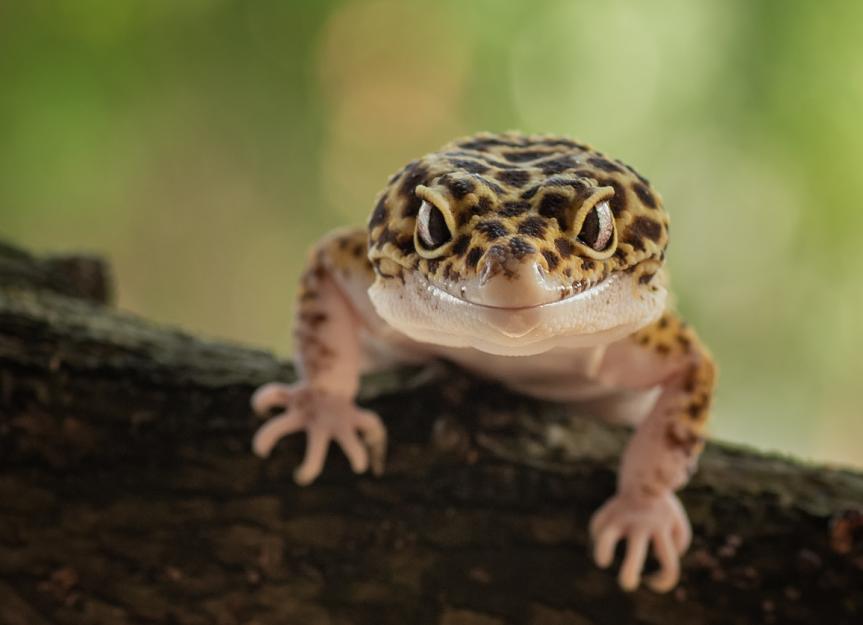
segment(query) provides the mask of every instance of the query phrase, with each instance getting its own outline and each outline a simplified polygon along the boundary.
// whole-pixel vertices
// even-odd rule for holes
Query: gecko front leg
[[[611,564],[616,544],[624,538],[627,542],[626,554],[619,573],[619,582],[624,589],[634,590],[638,585],[650,545],[662,568],[645,582],[654,590],[664,592],[674,587],[679,579],[679,557],[688,547],[691,537],[691,529],[685,512],[674,492],[685,484],[694,470],[703,444],[703,432],[709,413],[715,379],[715,369],[712,359],[690,328],[672,313],[665,313],[659,320],[626,340],[609,348],[600,376],[606,382],[629,388],[648,388],[658,385],[661,389],[657,402],[638,428],[624,452],[619,473],[617,494],[595,513],[590,528],[594,543],[594,559],[603,568]]]
[[[377,414],[357,406],[354,401],[358,390],[361,356],[359,334],[364,322],[350,300],[344,280],[371,282],[371,270],[365,257],[365,232],[357,231],[328,238],[314,250],[302,280],[295,322],[296,359],[299,381],[294,384],[269,383],[259,388],[252,397],[252,407],[258,414],[266,415],[276,407],[283,411],[268,420],[253,436],[253,449],[258,456],[267,457],[280,438],[302,430],[306,432],[307,440],[305,458],[294,474],[296,482],[302,485],[309,484],[319,475],[324,465],[330,442],[335,441],[345,454],[356,473],[365,472],[370,465],[377,475],[383,471],[386,443],[386,429]]]

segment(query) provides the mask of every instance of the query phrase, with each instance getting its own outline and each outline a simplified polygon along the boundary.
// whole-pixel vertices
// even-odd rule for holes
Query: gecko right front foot
[[[383,472],[386,447],[386,429],[378,415],[371,411],[358,407],[351,398],[335,395],[300,382],[292,385],[273,383],[262,386],[254,393],[251,403],[256,413],[265,417],[274,408],[283,408],[282,412],[266,421],[256,432],[253,439],[253,450],[259,457],[267,457],[280,438],[304,429],[307,435],[307,442],[304,460],[294,473],[294,480],[301,485],[307,485],[316,479],[324,465],[330,441],[335,440],[346,455],[354,472],[363,473],[371,466],[373,473],[379,475]]]

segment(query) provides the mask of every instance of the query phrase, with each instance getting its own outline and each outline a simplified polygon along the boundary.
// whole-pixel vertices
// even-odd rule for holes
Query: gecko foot
[[[376,413],[357,407],[350,398],[335,395],[309,387],[303,382],[291,385],[273,383],[262,386],[253,395],[251,404],[257,414],[264,416],[273,408],[281,408],[282,412],[266,421],[255,433],[252,444],[254,452],[261,457],[267,457],[280,438],[304,429],[307,435],[306,453],[303,461],[294,474],[295,481],[301,485],[308,485],[320,474],[325,462],[330,441],[335,440],[347,457],[355,473],[363,473],[371,466],[372,472],[378,476],[383,472],[386,447],[386,428]]]
[[[680,570],[679,557],[687,548],[691,539],[691,528],[684,509],[674,493],[668,492],[656,496],[642,497],[619,493],[606,502],[592,517],[590,531],[594,544],[594,560],[599,567],[606,568],[611,564],[617,543],[625,538],[627,542],[626,554],[618,578],[621,587],[628,591],[635,590],[639,585],[648,548],[652,544],[654,553],[660,564],[660,571],[645,579],[645,583],[656,592],[668,592],[678,583]]]

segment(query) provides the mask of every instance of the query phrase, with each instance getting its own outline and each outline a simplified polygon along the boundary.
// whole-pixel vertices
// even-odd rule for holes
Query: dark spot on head
[[[448,262],[444,264],[443,271],[442,275],[443,279],[448,281],[452,280],[452,264]]]
[[[461,199],[469,193],[473,192],[475,188],[474,184],[471,180],[463,178],[456,179],[446,178],[445,183],[455,199]]]
[[[656,350],[662,355],[667,355],[670,351],[670,347],[663,343],[661,343],[656,345]]]
[[[549,154],[547,152],[535,150],[521,150],[519,151],[512,151],[503,153],[502,156],[507,160],[511,162],[525,162],[539,159]]]
[[[669,323],[668,318],[664,315],[657,321],[657,325],[660,329],[664,329],[668,327]]]
[[[520,259],[528,254],[535,253],[536,249],[533,245],[518,237],[513,237],[509,242],[510,251],[516,259]]]
[[[621,167],[614,163],[603,158],[598,157],[594,157],[587,160],[589,164],[603,171],[608,172],[623,173],[624,171]]]
[[[510,217],[514,217],[522,214],[530,209],[530,204],[526,201],[508,201],[503,204],[503,208],[499,212],[500,216]]]
[[[482,222],[476,225],[476,230],[483,234],[489,241],[491,241],[506,235],[510,232],[502,222],[495,220],[485,222]]]
[[[510,163],[504,161],[498,160],[486,154],[477,154],[475,157],[483,162],[488,165],[495,167],[499,169],[519,169],[522,167],[516,164]]]
[[[557,250],[561,257],[565,259],[571,256],[574,250],[574,245],[567,239],[562,237],[555,239],[554,243]]]
[[[481,174],[486,172],[489,168],[487,165],[476,160],[460,159],[451,159],[450,161],[451,165],[473,174]]]
[[[428,170],[418,162],[416,160],[407,166],[404,176],[399,186],[398,194],[402,195],[406,202],[402,210],[403,217],[415,217],[421,204],[421,200],[415,194],[415,190],[416,186],[423,184],[428,174]]]
[[[691,349],[691,342],[689,338],[683,334],[679,334],[676,338],[678,343],[685,352],[689,352]]]
[[[466,259],[466,264],[468,267],[475,268],[477,265],[484,252],[484,249],[480,247],[472,247],[468,253]]]
[[[457,239],[453,245],[452,249],[452,253],[457,256],[462,256],[467,250],[469,246],[471,238],[469,235],[462,235]]]
[[[568,186],[574,189],[581,191],[588,187],[589,183],[583,178],[577,178],[556,176],[552,176],[544,182],[544,186],[553,187],[557,186],[558,187]]]
[[[390,229],[389,227],[385,227],[383,231],[380,234],[375,242],[375,247],[379,249],[383,248],[387,243],[394,243],[397,237],[395,231]]]
[[[495,175],[498,180],[505,184],[519,188],[526,184],[530,179],[530,174],[527,170],[519,169],[497,171]]]
[[[523,200],[528,200],[534,197],[541,185],[534,185],[526,190],[520,195]]]
[[[459,147],[470,150],[478,150],[482,151],[494,146],[513,147],[519,147],[524,144],[521,142],[502,139],[498,137],[481,137],[483,138],[470,139],[460,144]]]
[[[366,251],[366,246],[361,243],[356,243],[352,249],[352,253],[355,257],[359,258],[365,255]]]
[[[639,276],[638,281],[641,284],[648,284],[652,280],[655,275],[653,272],[646,272]]]
[[[437,271],[441,260],[435,259],[427,259],[426,261],[427,265],[427,269],[430,274],[435,274]]]
[[[560,262],[560,258],[554,251],[550,250],[543,250],[542,253],[547,262],[549,270],[552,271],[556,269]]]
[[[400,251],[403,255],[407,255],[411,254],[415,252],[414,241],[412,236],[408,236],[396,241],[396,245]]]
[[[595,269],[596,264],[594,260],[586,258],[582,258],[581,261],[582,269],[588,271]]]
[[[548,176],[558,174],[577,165],[570,156],[562,156],[560,157],[544,161],[538,165],[544,174]]]
[[[519,224],[517,233],[537,238],[542,238],[545,236],[547,224],[545,219],[539,216],[534,215],[526,218]]]
[[[474,216],[481,216],[490,212],[492,204],[491,200],[488,197],[482,196],[476,204],[460,212],[457,217],[457,223],[459,227],[461,227],[468,223]]]
[[[559,226],[561,230],[567,230],[569,226],[569,221],[567,215],[567,211],[570,201],[567,197],[558,193],[546,193],[543,197],[540,203],[539,210],[540,215],[550,218],[555,218],[558,222]]]
[[[627,241],[635,247],[634,240],[640,240],[645,238],[657,242],[660,240],[662,233],[662,228],[661,224],[649,218],[642,216],[637,216],[627,229]]]
[[[651,208],[657,208],[657,204],[656,199],[648,187],[641,183],[633,183],[632,187],[639,199],[647,206]]]
[[[369,221],[369,228],[373,228],[385,222],[388,217],[388,210],[386,206],[386,196],[382,195],[379,199],[373,211]]]
[[[502,195],[505,193],[504,189],[494,182],[484,177],[474,173],[473,177],[491,190],[498,195]]]

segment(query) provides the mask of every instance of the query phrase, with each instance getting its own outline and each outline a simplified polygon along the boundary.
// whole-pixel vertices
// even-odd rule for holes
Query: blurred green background
[[[64,2],[0,2],[0,235],[36,250],[95,250],[111,257],[118,277],[120,305],[143,315],[214,335],[289,352],[292,297],[307,247],[330,227],[364,223],[375,193],[401,164],[463,133],[514,128],[574,135],[637,166],[661,190],[673,221],[669,262],[680,307],[718,356],[722,377],[712,432],[721,437],[822,460],[863,465],[863,276],[863,119],[863,3],[834,0],[818,2],[662,0],[655,2],[541,0],[401,1],[71,0]]]

